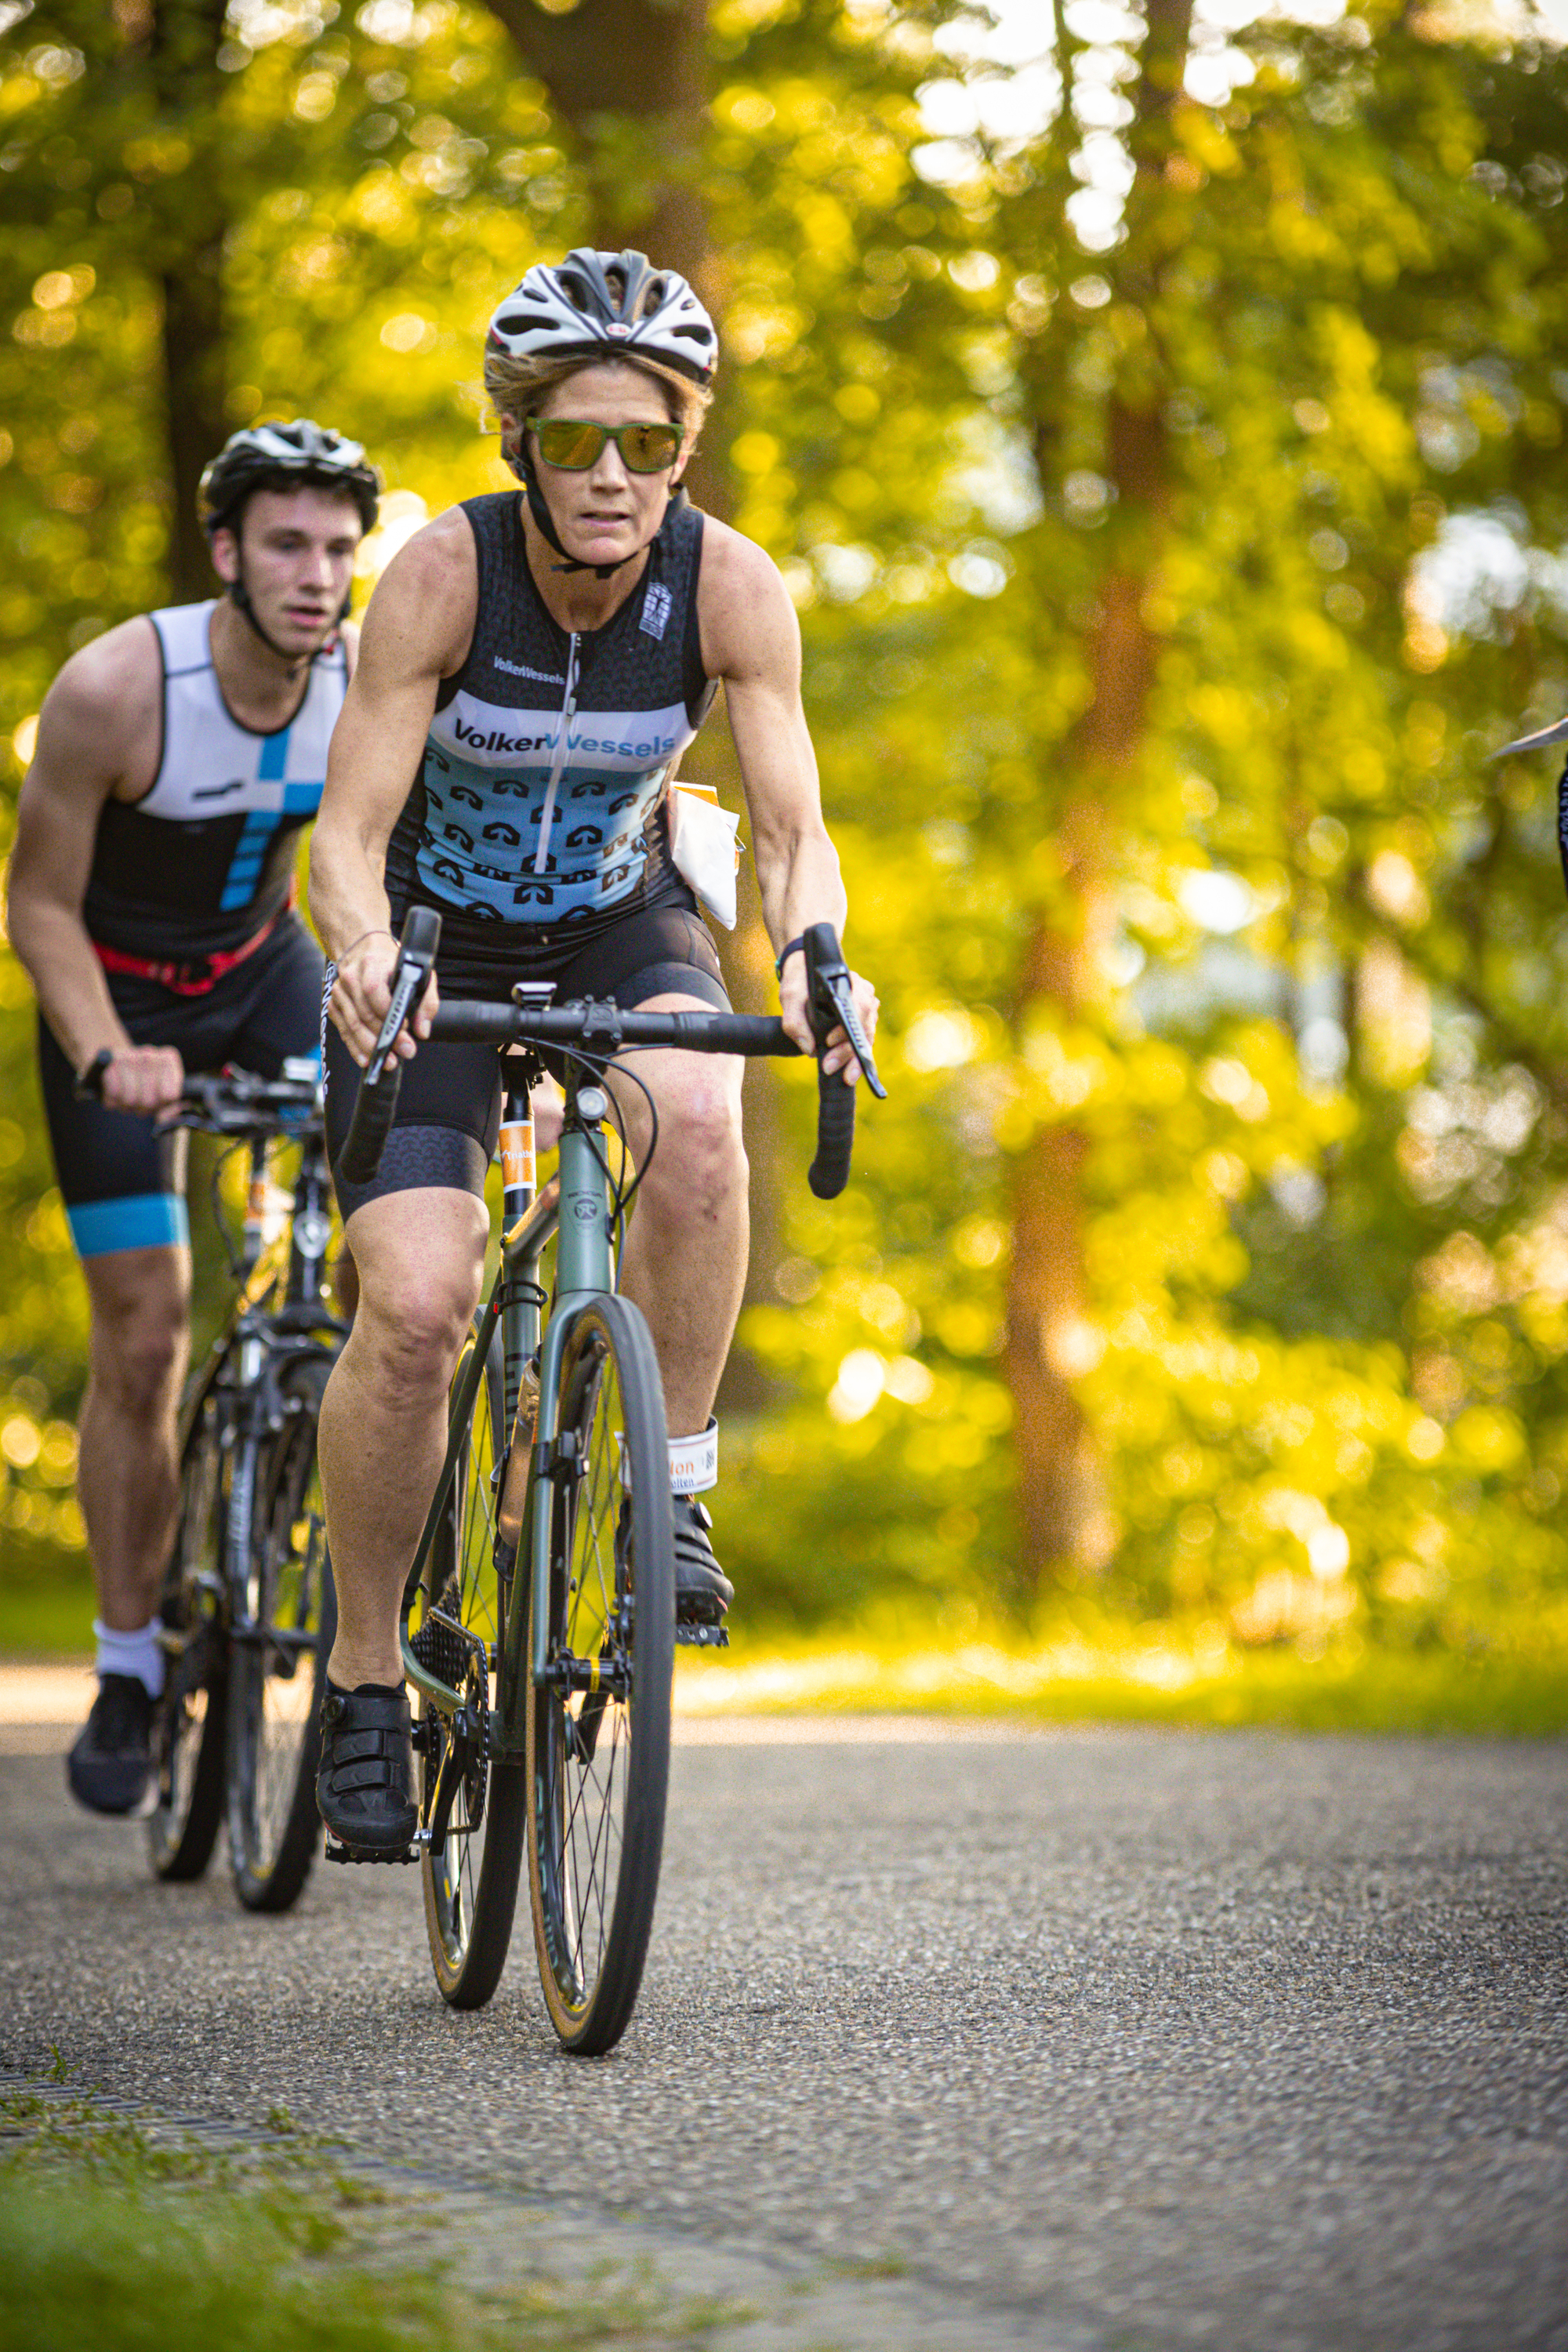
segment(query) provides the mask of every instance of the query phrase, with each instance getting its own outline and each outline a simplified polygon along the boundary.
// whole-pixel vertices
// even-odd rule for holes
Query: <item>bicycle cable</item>
[[[658,1145],[659,1127],[658,1111],[651,1093],[644,1081],[630,1070],[623,1070],[648,1103],[651,1124],[649,1148],[643,1162],[628,1185],[612,1171],[606,1155],[591,1131],[585,1130],[589,1146],[605,1181],[609,1201],[616,1269],[613,1288],[619,1294],[626,1221],[631,1204]],[[604,1088],[624,1167],[633,1163],[624,1114],[612,1088],[605,1083]],[[558,1049],[563,1058],[576,1063],[600,1084],[607,1080],[610,1063],[579,1048],[564,1045]],[[624,1069],[624,1059],[616,1056],[616,1067]]]
[[[650,1134],[647,1150],[630,1184],[623,1190],[617,1188],[617,1213],[623,1219],[656,1154],[659,1137],[659,1119],[655,1097],[645,1081],[628,1066],[630,1054],[647,1049],[631,1047],[616,1058],[616,1068],[637,1087],[647,1104],[650,1120]],[[619,1105],[615,1103],[616,1127],[625,1159],[628,1163],[633,1159],[628,1147],[623,1114]]]
[[[621,1149],[623,1167],[633,1164],[637,1170],[628,1186],[610,1177],[608,1168],[602,1160],[614,1201],[612,1216],[622,1238],[630,1206],[658,1147],[659,1121],[655,1097],[644,1080],[626,1066],[625,1056],[617,1057],[616,1067],[639,1090],[647,1105],[650,1121],[648,1148],[640,1165],[637,1165],[630,1150],[623,1110],[610,1087],[605,1088],[613,1110],[616,1134]],[[617,1239],[614,1288],[619,1294],[622,1245]]]

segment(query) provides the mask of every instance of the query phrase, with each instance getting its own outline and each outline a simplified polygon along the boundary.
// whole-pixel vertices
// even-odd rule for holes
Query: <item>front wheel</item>
[[[226,1690],[224,1556],[227,1479],[223,1393],[214,1387],[203,1396],[187,1434],[182,1456],[180,1519],[159,1598],[159,1637],[165,1657],[164,1686],[154,1708],[151,1730],[155,1796],[148,1822],[150,1855],[156,1875],[170,1882],[198,1879],[207,1868],[223,1813]]]
[[[279,1913],[293,1905],[307,1880],[321,1833],[314,1783],[320,1754],[320,1716],[327,1664],[336,1630],[336,1604],[328,1554],[316,1438],[320,1407],[330,1367],[318,1358],[307,1358],[287,1367],[279,1379],[286,1422],[258,1462],[247,1592],[248,1625],[234,1629],[228,1697],[227,1819],[236,1893],[247,1909]]]
[[[665,1417],[658,1364],[646,1323],[630,1301],[602,1295],[578,1315],[566,1342],[559,1381],[544,1685],[528,1679],[526,1719],[530,1885],[536,1948],[547,2009],[562,2043],[583,2055],[602,2054],[616,2042],[629,2021],[640,1984],[657,1899],[668,1786],[675,1620],[674,1545]]]

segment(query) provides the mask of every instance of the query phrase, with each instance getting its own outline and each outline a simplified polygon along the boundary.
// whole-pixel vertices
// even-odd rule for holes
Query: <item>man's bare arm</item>
[[[332,739],[326,787],[310,845],[310,906],[316,926],[339,968],[330,1013],[357,1061],[366,1061],[390,1000],[388,983],[394,958],[384,874],[387,844],[419,765],[440,682],[460,667],[472,635],[477,604],[477,568],[471,528],[460,509],[452,509],[406,543],[383,575],[364,616],[354,672]],[[437,1001],[434,981],[415,1029],[425,1035]],[[399,1050],[411,1054],[414,1045],[405,1036]]]
[[[110,632],[67,661],[43,703],[34,759],[20,793],[9,882],[7,922],[13,946],[31,976],[46,1020],[72,1066],[80,1070],[105,1049],[116,1056],[105,1081],[105,1097],[124,1108],[154,1108],[177,1097],[184,1073],[173,1048],[135,1046],[116,1011],[84,922],[83,907],[101,812],[108,798],[130,781],[147,790],[155,763],[162,671],[152,625],[142,617]]]
[[[721,677],[746,798],[764,921],[775,949],[782,948],[815,923],[828,922],[842,935],[847,912],[839,860],[824,822],[816,762],[801,700],[801,643],[798,621],[779,570],[756,544],[711,520],[706,523],[700,600],[704,663],[709,675]],[[786,1029],[805,1051],[814,1049],[805,1013],[804,957],[797,953],[786,961],[781,978],[781,1009]],[[876,999],[868,983],[856,980],[861,1016],[869,1034],[876,1025]],[[825,1066],[858,1076],[858,1066],[846,1043],[826,1056]]]

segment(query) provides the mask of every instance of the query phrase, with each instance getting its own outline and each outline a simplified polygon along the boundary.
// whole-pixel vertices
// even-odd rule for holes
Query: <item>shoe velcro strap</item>
[[[335,1797],[356,1790],[386,1788],[403,1788],[402,1776],[393,1760],[387,1758],[374,1757],[362,1760],[340,1764],[335,1759],[328,1768],[327,1778]]]
[[[337,1730],[330,1735],[331,1758],[333,1762],[373,1757],[388,1757],[401,1754],[406,1746],[408,1735],[405,1727],[395,1731],[384,1728]]]
[[[331,1727],[341,1726],[350,1731],[381,1728],[391,1730],[406,1729],[410,1719],[408,1700],[405,1694],[345,1693],[331,1692],[322,1714]]]

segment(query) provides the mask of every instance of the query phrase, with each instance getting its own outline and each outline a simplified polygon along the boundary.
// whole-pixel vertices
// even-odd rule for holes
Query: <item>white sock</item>
[[[709,1491],[716,1486],[718,1475],[718,1425],[716,1418],[710,1418],[704,1431],[696,1435],[669,1439],[668,1451],[672,1492],[681,1496]]]
[[[93,1629],[97,1643],[96,1671],[100,1677],[107,1674],[139,1677],[153,1700],[161,1696],[164,1680],[165,1657],[158,1639],[162,1622],[156,1617],[142,1627],[132,1632],[116,1631],[95,1620]]]

